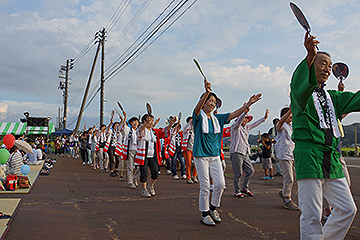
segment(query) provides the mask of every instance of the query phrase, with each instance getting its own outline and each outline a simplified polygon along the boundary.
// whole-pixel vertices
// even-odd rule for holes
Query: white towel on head
[[[206,114],[203,110],[201,110],[202,120],[202,125],[203,133],[207,134],[209,133],[208,118]],[[217,118],[211,113],[210,116],[211,114],[212,123],[213,121],[214,134],[219,134],[220,132],[220,126]]]

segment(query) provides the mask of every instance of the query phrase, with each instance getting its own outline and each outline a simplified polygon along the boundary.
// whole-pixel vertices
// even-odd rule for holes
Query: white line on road
[[[360,166],[354,165],[347,165],[347,167],[353,167],[360,168]]]

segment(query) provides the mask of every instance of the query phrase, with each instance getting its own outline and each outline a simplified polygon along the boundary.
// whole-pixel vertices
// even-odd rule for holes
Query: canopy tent
[[[27,123],[6,123],[4,122],[0,124],[0,135],[4,135],[9,134],[18,135],[29,134],[27,135],[34,134],[44,134],[46,135],[55,132],[54,125],[54,123],[49,123],[49,127],[37,127],[33,126],[29,127],[28,128]]]
[[[0,135],[5,135],[9,134],[18,135],[22,135],[25,133],[27,124],[25,123],[6,123],[4,122],[0,124]]]
[[[51,133],[51,135],[59,136],[66,135],[70,135],[74,132],[73,131],[66,129],[62,129],[60,130],[59,130],[55,132]]]

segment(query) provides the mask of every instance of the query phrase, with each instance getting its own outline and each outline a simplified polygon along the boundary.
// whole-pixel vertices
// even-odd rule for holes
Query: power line
[[[144,47],[146,43],[150,41],[155,35],[157,33],[164,27],[166,23],[176,15],[185,5],[188,1],[189,0],[184,0],[186,1],[181,1],[166,15],[164,19],[163,19],[157,24],[155,28],[150,31],[145,38],[132,49],[130,51],[130,48],[134,45],[132,44],[125,52],[131,51],[123,58],[121,57],[125,54],[122,54],[117,60],[118,63],[109,70],[107,71],[112,71],[104,80],[109,81],[112,76],[122,68],[128,65],[127,63],[129,62],[133,58],[136,54],[140,55],[143,51],[142,51],[138,54],[139,51]],[[174,23],[186,12],[193,6],[197,0],[195,0],[172,22],[160,33],[158,37],[156,37],[154,41],[151,41],[149,45],[150,45],[157,39],[165,32],[167,31],[170,26]],[[148,47],[148,45],[145,49],[145,51]],[[138,41],[139,37],[138,39],[134,42]],[[135,57],[136,59],[138,56]]]
[[[123,64],[123,68],[121,69],[117,72],[113,76],[106,78],[106,84],[109,81],[124,69],[138,57],[149,47],[151,46],[153,42],[154,42],[168,30],[181,16],[193,6],[197,0],[195,0],[190,6],[186,8],[186,10],[179,15],[173,22],[152,41],[151,41],[149,45],[148,45],[134,57],[129,60],[130,61]]]
[[[113,71],[121,62],[124,59],[122,59],[125,54],[130,51],[135,44],[140,41],[140,40],[149,29],[158,21],[161,17],[170,7],[175,1],[176,0],[172,0],[163,10],[152,22],[143,32],[125,51],[125,52],[120,55],[106,70],[105,72]],[[126,55],[127,56],[130,54]]]
[[[140,17],[144,10],[145,10],[152,0],[145,0],[137,11],[125,27],[116,39],[110,48],[108,49],[107,54],[110,54],[117,45],[124,37],[130,29],[134,24],[139,17]]]

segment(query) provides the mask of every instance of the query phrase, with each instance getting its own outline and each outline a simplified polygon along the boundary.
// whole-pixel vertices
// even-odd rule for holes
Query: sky
[[[272,126],[272,119],[279,116],[280,109],[289,104],[288,89],[292,73],[298,64],[304,59],[306,52],[303,45],[304,31],[295,18],[289,6],[289,2],[281,0],[266,1],[226,0],[198,0],[183,16],[137,58],[105,84],[105,115],[104,122],[108,123],[111,110],[117,107],[116,101],[120,101],[129,117],[146,113],[145,103],[149,102],[152,106],[155,117],[161,119],[159,126],[164,126],[166,117],[182,112],[184,126],[186,117],[192,114],[193,109],[204,90],[203,79],[192,60],[197,59],[214,91],[224,102],[218,113],[231,112],[242,106],[253,93],[263,93],[262,99],[251,107],[250,113],[256,120],[264,115],[266,109],[270,110],[269,120],[250,132],[254,134],[266,131]],[[117,41],[132,18],[145,0],[122,1],[116,0],[64,0],[60,1],[46,0],[1,0],[0,5],[0,28],[2,32],[0,43],[2,56],[0,60],[0,122],[18,122],[25,112],[29,112],[31,116],[51,116],[51,122],[57,123],[58,111],[59,106],[63,110],[63,93],[59,88],[59,70],[61,65],[65,65],[67,59],[75,58],[89,44],[93,46],[85,56],[79,60],[69,74],[70,78],[67,128],[74,129],[96,48],[93,41],[95,33],[107,25],[113,14],[121,2],[129,4],[119,20],[108,33],[105,45],[105,70],[121,55],[150,24],[167,5],[171,0],[147,0],[148,5],[121,40]],[[360,2],[352,0],[305,0],[295,2],[303,11],[311,26],[312,33],[320,42],[319,49],[330,53],[333,62],[346,62],[350,69],[350,74],[345,82],[346,90],[356,92],[360,87],[360,41]],[[82,122],[90,126],[99,124],[99,94],[84,112]],[[95,69],[89,96],[92,96],[92,90],[98,87],[100,76],[100,62],[98,61]],[[342,121],[346,125],[359,121],[360,113],[352,113]],[[337,89],[338,80],[331,76],[328,81],[327,89]]]

